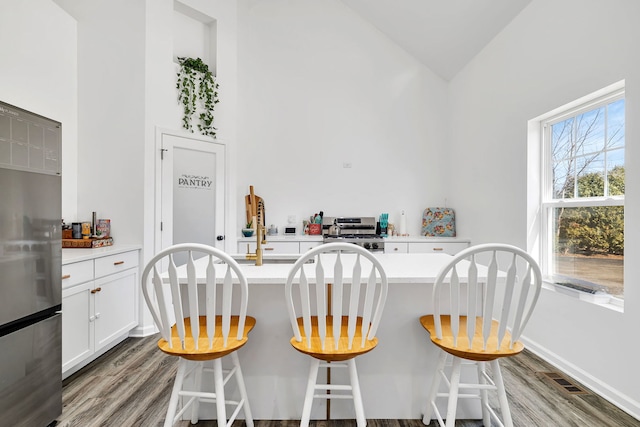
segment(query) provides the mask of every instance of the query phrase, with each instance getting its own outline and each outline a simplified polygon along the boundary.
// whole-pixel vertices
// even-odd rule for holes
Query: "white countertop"
[[[113,244],[115,245],[97,248],[62,248],[62,265],[93,259],[100,257],[116,254],[133,250],[141,250],[141,245]]]
[[[434,243],[438,242],[445,243],[469,243],[470,239],[455,237],[442,237],[420,236],[396,236],[383,238],[385,242],[394,243],[418,243],[422,242],[427,243]],[[323,237],[320,235],[267,235],[266,237],[267,241],[272,241],[276,242],[285,241],[322,241]],[[238,242],[255,242],[256,238],[255,234],[251,237],[238,237]]]
[[[411,284],[415,283],[432,284],[441,268],[453,257],[443,253],[417,253],[411,254],[401,253],[395,254],[376,254],[376,258],[380,261],[386,273],[389,284]],[[267,262],[261,266],[255,266],[255,264],[241,264],[240,266],[249,284],[284,284],[293,263],[275,263],[271,264]],[[203,257],[195,261],[198,280],[204,280],[207,258]],[[307,276],[311,281],[315,276],[315,264],[305,264],[305,271]],[[350,271],[349,263],[353,263],[353,257],[349,255],[343,255],[345,273]],[[186,266],[178,267],[178,277],[185,277]],[[222,263],[215,267],[220,270],[219,278],[224,277],[223,271],[225,267]],[[301,256],[297,254],[286,255],[282,254],[276,256],[281,258],[286,257],[294,258]],[[269,257],[265,255],[264,259],[268,261]],[[331,278],[326,275],[327,281]]]
[[[276,242],[285,241],[294,241],[298,242],[313,241],[322,241],[322,235],[281,235],[267,235],[266,238],[267,241],[272,241]],[[252,237],[238,237],[238,242],[256,242],[256,237],[255,232]]]

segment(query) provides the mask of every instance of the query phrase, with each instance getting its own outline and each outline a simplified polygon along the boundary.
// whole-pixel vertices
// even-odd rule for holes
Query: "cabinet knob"
[[[435,247],[434,246],[433,251],[443,251],[443,248],[441,247]]]
[[[68,279],[72,276],[69,274],[65,275],[64,275],[60,278],[63,280]]]
[[[272,251],[275,249],[272,247],[264,247],[264,250],[267,251]]]
[[[96,288],[92,290],[91,291],[92,294],[94,294],[101,291],[101,288],[99,287],[97,288]]]
[[[397,251],[400,249],[396,247],[392,250]]]
[[[124,261],[116,261],[118,262],[114,262],[114,266],[121,265],[125,263]]]

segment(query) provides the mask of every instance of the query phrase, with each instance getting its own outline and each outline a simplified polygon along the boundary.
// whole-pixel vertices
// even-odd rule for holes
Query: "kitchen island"
[[[437,358],[436,348],[429,342],[428,334],[419,323],[419,317],[431,311],[432,285],[439,270],[452,258],[448,254],[376,254],[385,269],[389,282],[389,292],[377,336],[380,341],[376,349],[358,358],[357,362],[366,418],[381,419],[415,419],[421,416]],[[264,266],[240,265],[249,282],[248,314],[256,318],[257,322],[248,342],[239,353],[253,415],[255,419],[300,419],[303,403],[309,365],[309,358],[293,349],[289,343],[292,333],[285,303],[284,284],[291,265],[284,263],[270,263],[267,256]],[[352,401],[332,400],[331,405],[331,419],[355,418]],[[480,418],[480,411],[474,402],[464,401],[459,404],[459,418]],[[326,401],[316,400],[312,410],[312,419],[324,419],[326,415]],[[215,419],[215,405],[201,405],[202,419]],[[346,372],[334,369],[331,373],[332,384],[345,382]],[[198,271],[203,271],[205,258],[196,263]],[[313,264],[308,264],[309,278],[313,278]]]

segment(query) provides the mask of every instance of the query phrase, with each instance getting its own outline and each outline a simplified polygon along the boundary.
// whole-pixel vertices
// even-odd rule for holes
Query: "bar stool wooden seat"
[[[252,427],[253,422],[237,350],[247,343],[249,333],[255,325],[255,319],[247,316],[248,290],[247,281],[235,260],[222,251],[206,245],[196,244],[178,244],[161,251],[148,262],[142,274],[142,287],[144,298],[161,335],[158,346],[165,353],[180,358],[164,426],[172,426],[191,406],[191,424],[198,423],[199,402],[216,402],[218,426],[231,426],[242,408],[247,426]],[[236,401],[226,398],[224,387],[228,380],[235,375],[240,398]],[[207,257],[206,277],[197,279],[194,258]],[[202,372],[213,372],[213,392],[202,391]],[[183,283],[178,283],[177,264],[185,264],[187,280]],[[229,354],[233,367],[229,370],[223,370],[221,359]],[[224,264],[224,274],[217,277],[215,264]],[[226,405],[234,405],[234,410],[227,421]],[[185,379],[189,377],[193,385],[187,388]],[[185,402],[179,412],[180,400]]]
[[[455,425],[458,398],[480,398],[484,425],[491,426],[492,419],[501,427],[513,425],[499,362],[499,358],[517,355],[524,349],[524,345],[518,340],[531,315],[539,296],[542,282],[540,269],[534,259],[524,251],[516,247],[502,244],[484,244],[469,248],[456,255],[437,275],[433,290],[434,313],[420,318],[421,325],[429,332],[431,342],[442,350],[440,354],[423,419],[423,424],[428,425],[434,414],[440,427],[446,425],[436,405],[436,399],[443,397],[448,399],[446,427],[451,427]],[[461,383],[461,369],[463,361],[477,366],[478,383]],[[502,420],[494,409],[489,406],[487,391],[497,391]],[[441,379],[445,380],[448,392],[438,393]],[[451,374],[447,375],[445,368],[448,358],[452,359]],[[443,314],[442,301],[447,301],[450,306],[449,313]],[[458,392],[467,389],[478,390],[477,394]],[[491,367],[492,375],[485,369],[488,362]]]
[[[304,427],[309,425],[312,403],[314,399],[353,399],[357,425],[363,427],[366,422],[356,367],[355,358],[374,349],[379,341],[375,336],[387,295],[388,285],[386,275],[379,261],[368,250],[349,243],[328,243],[312,249],[298,259],[290,271],[285,287],[287,305],[294,335],[290,342],[295,349],[312,358],[300,425]],[[338,367],[349,369],[349,384],[318,384],[317,380],[319,367],[329,368]],[[316,390],[324,390],[325,394],[317,394]]]

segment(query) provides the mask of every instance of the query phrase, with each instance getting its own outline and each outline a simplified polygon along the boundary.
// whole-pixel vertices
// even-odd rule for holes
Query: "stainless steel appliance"
[[[0,426],[23,426],[36,427],[52,425],[62,411],[61,344],[61,177],[60,168],[61,124],[8,104],[0,103]]]
[[[373,252],[384,252],[384,240],[377,232],[377,222],[375,217],[333,217],[323,216],[323,243],[334,242],[349,242],[363,247]]]

